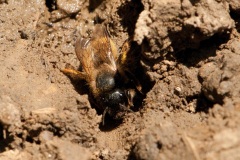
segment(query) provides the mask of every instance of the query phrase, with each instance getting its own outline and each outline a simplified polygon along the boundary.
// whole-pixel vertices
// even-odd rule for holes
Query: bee
[[[141,86],[139,82],[132,72],[136,60],[129,50],[130,50],[130,40],[127,40],[122,46],[119,52],[115,44],[112,40],[107,30],[103,25],[97,24],[92,34],[92,38],[84,38],[80,37],[76,42],[75,46],[75,50],[77,57],[80,62],[80,66],[81,70],[75,70],[72,66],[68,64],[65,69],[62,70],[63,73],[69,76],[74,79],[81,79],[85,80],[88,85],[90,91],[98,108],[102,111],[102,124],[104,125],[105,116],[109,115],[112,119],[117,120],[123,119],[127,112],[131,112],[130,106],[131,108],[133,105],[133,99],[137,92],[141,92]]]

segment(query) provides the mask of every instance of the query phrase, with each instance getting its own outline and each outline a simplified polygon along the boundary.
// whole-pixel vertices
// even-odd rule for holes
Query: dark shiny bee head
[[[103,125],[104,123],[105,114],[107,114],[112,118],[116,120],[120,120],[120,119],[124,118],[124,116],[129,109],[128,108],[128,99],[127,94],[121,89],[117,88],[109,92],[102,95],[101,98],[102,101],[104,106],[106,107],[103,114]]]

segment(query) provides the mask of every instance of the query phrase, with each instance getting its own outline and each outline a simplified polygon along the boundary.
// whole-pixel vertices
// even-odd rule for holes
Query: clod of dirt
[[[76,144],[72,143],[71,142],[62,140],[58,138],[54,138],[52,141],[48,141],[46,144],[41,146],[40,149],[44,156],[43,159],[50,159],[48,158],[54,159],[73,160],[77,160],[81,159],[82,160],[86,160],[90,159],[91,155],[89,151],[86,149]]]
[[[166,122],[161,124],[163,125],[159,126],[155,126],[152,128],[148,129],[148,130],[143,137],[142,137],[138,140],[133,148],[132,152],[132,156],[137,160],[147,160],[152,159],[150,160],[167,159],[194,159],[194,155],[192,152],[191,148],[187,148],[189,147],[188,143],[183,139],[185,139],[184,134],[182,136],[181,134],[174,125],[173,123]],[[177,148],[181,148],[182,152],[184,150],[185,153],[183,153]],[[171,150],[171,152],[168,151]]]
[[[9,96],[3,95],[1,95],[0,98],[0,106],[1,110],[0,115],[0,122],[1,130],[0,132],[2,144],[4,144],[4,140],[7,144],[14,134],[21,133],[22,122],[21,121],[21,111],[18,105],[14,102],[12,100]]]
[[[227,0],[228,4],[229,2],[230,8],[230,9],[237,13],[238,14],[240,14],[240,1],[236,0]]]
[[[25,160],[32,158],[30,154],[26,152],[22,152],[16,149],[17,150],[10,150],[5,152],[0,155],[0,159],[3,160],[16,160],[27,159]]]
[[[3,96],[3,94],[0,98],[0,106],[1,110],[0,115],[0,121],[2,125],[7,126],[14,125],[18,127],[20,127],[21,126],[21,122],[20,117],[21,116],[20,112],[19,107],[17,107],[13,101],[12,101],[10,97],[6,96]]]
[[[185,137],[186,137],[191,147],[194,152],[196,159],[218,159],[222,160],[227,159],[235,160],[240,158],[239,152],[240,150],[239,144],[240,140],[239,135],[240,134],[239,121],[240,116],[239,111],[239,105],[234,106],[234,109],[232,108],[223,107],[219,105],[215,105],[212,109],[209,110],[210,116],[207,122],[197,125],[191,129],[191,131],[186,133]]]
[[[45,143],[40,145],[30,144],[26,144],[24,149],[20,151],[18,149],[5,152],[2,154],[0,156],[1,159],[6,160],[13,159],[18,160],[27,159],[25,160],[34,159],[42,159],[57,160],[55,159],[62,160],[80,160],[78,159],[85,160],[89,160],[91,156],[90,151],[89,151],[85,148],[81,147],[81,146],[65,140],[61,140],[61,139],[55,137],[53,140],[50,140]]]
[[[146,160],[150,159],[153,160],[158,159],[158,153],[161,148],[161,142],[156,139],[152,134],[148,134],[143,137],[145,138],[143,138],[136,143],[133,149],[133,152],[135,159],[140,160]]]
[[[201,68],[199,72],[200,77],[203,79],[203,85],[202,90],[207,99],[215,103],[222,103],[223,99],[223,95],[217,92],[221,78],[221,74],[222,74],[221,70],[218,68],[214,62],[210,62],[201,67]]]
[[[138,42],[138,44],[143,44],[144,49],[143,54],[147,59],[156,59],[160,57],[164,57],[167,53],[175,51],[176,52],[183,50],[187,48],[198,48],[200,42],[207,39],[213,35],[217,33],[221,33],[225,31],[230,30],[235,26],[234,23],[229,14],[229,10],[225,6],[223,3],[212,0],[207,1],[201,0],[193,3],[193,2],[187,0],[183,1],[177,1],[171,0],[154,2],[147,0],[142,1],[144,7],[144,11],[140,15],[138,19],[136,24],[136,28],[134,36],[134,40]]]
[[[41,143],[46,143],[48,141],[52,140],[54,136],[52,132],[46,131],[42,131],[39,135],[39,139]]]
[[[69,0],[71,1],[67,0],[57,0],[57,7],[58,9],[63,11],[67,14],[72,14],[77,13],[80,9],[83,2],[78,0]]]
[[[240,55],[239,53],[240,43],[239,39],[234,39],[231,41],[229,41],[227,46],[231,49],[231,51],[226,49],[221,50],[218,52],[218,56],[214,58],[212,62],[209,62],[203,65],[200,69],[199,74],[200,76],[203,80],[202,85],[202,89],[204,94],[207,98],[215,103],[223,104],[224,100],[231,98],[233,104],[238,102],[239,104],[240,100],[239,98],[240,86],[239,80],[240,76]]]
[[[51,18],[49,19],[53,22],[55,22],[67,17],[69,17],[75,15],[80,11],[82,6],[84,2],[83,1],[75,0],[57,0],[56,3],[57,4],[52,4],[50,5],[54,5],[49,8],[50,11],[53,10],[51,13]]]

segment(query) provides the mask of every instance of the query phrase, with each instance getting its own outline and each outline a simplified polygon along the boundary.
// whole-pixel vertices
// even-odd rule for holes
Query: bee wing
[[[85,79],[88,81],[92,78],[90,76],[92,72],[93,71],[94,71],[93,61],[91,56],[89,47],[90,41],[90,39],[79,38],[76,42],[75,49],[76,54],[86,75]]]
[[[94,65],[97,67],[104,63],[109,65],[113,70],[115,70],[117,69],[116,62],[118,56],[118,52],[116,47],[112,40],[111,41],[110,36],[107,30],[104,26],[100,25],[96,25],[94,30],[92,39],[91,40],[92,48],[92,52],[94,55],[93,61],[94,59]]]
[[[105,27],[101,25],[96,25],[93,34],[92,38],[88,39],[82,38],[80,38],[77,40],[75,48],[76,54],[81,63],[83,69],[87,76],[90,76],[87,78],[94,79],[94,73],[92,72],[96,72],[99,68],[103,66],[107,66],[114,71],[118,70],[117,69],[116,62],[118,54],[116,46],[110,38],[108,33]]]

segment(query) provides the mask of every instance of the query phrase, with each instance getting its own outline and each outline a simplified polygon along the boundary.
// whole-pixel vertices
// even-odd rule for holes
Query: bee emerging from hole
[[[63,73],[69,76],[74,79],[82,79],[86,81],[88,85],[90,92],[94,99],[96,105],[102,112],[102,124],[104,125],[105,116],[107,115],[111,117],[112,119],[117,120],[123,119],[126,113],[130,112],[133,105],[133,100],[137,93],[141,93],[142,88],[139,82],[135,77],[132,72],[136,59],[130,52],[130,41],[126,41],[119,52],[110,37],[105,27],[100,24],[96,25],[91,38],[87,39],[83,38],[79,38],[76,43],[75,48],[76,55],[80,62],[81,67],[81,71],[75,70],[71,65],[67,64],[65,69],[62,70]]]

